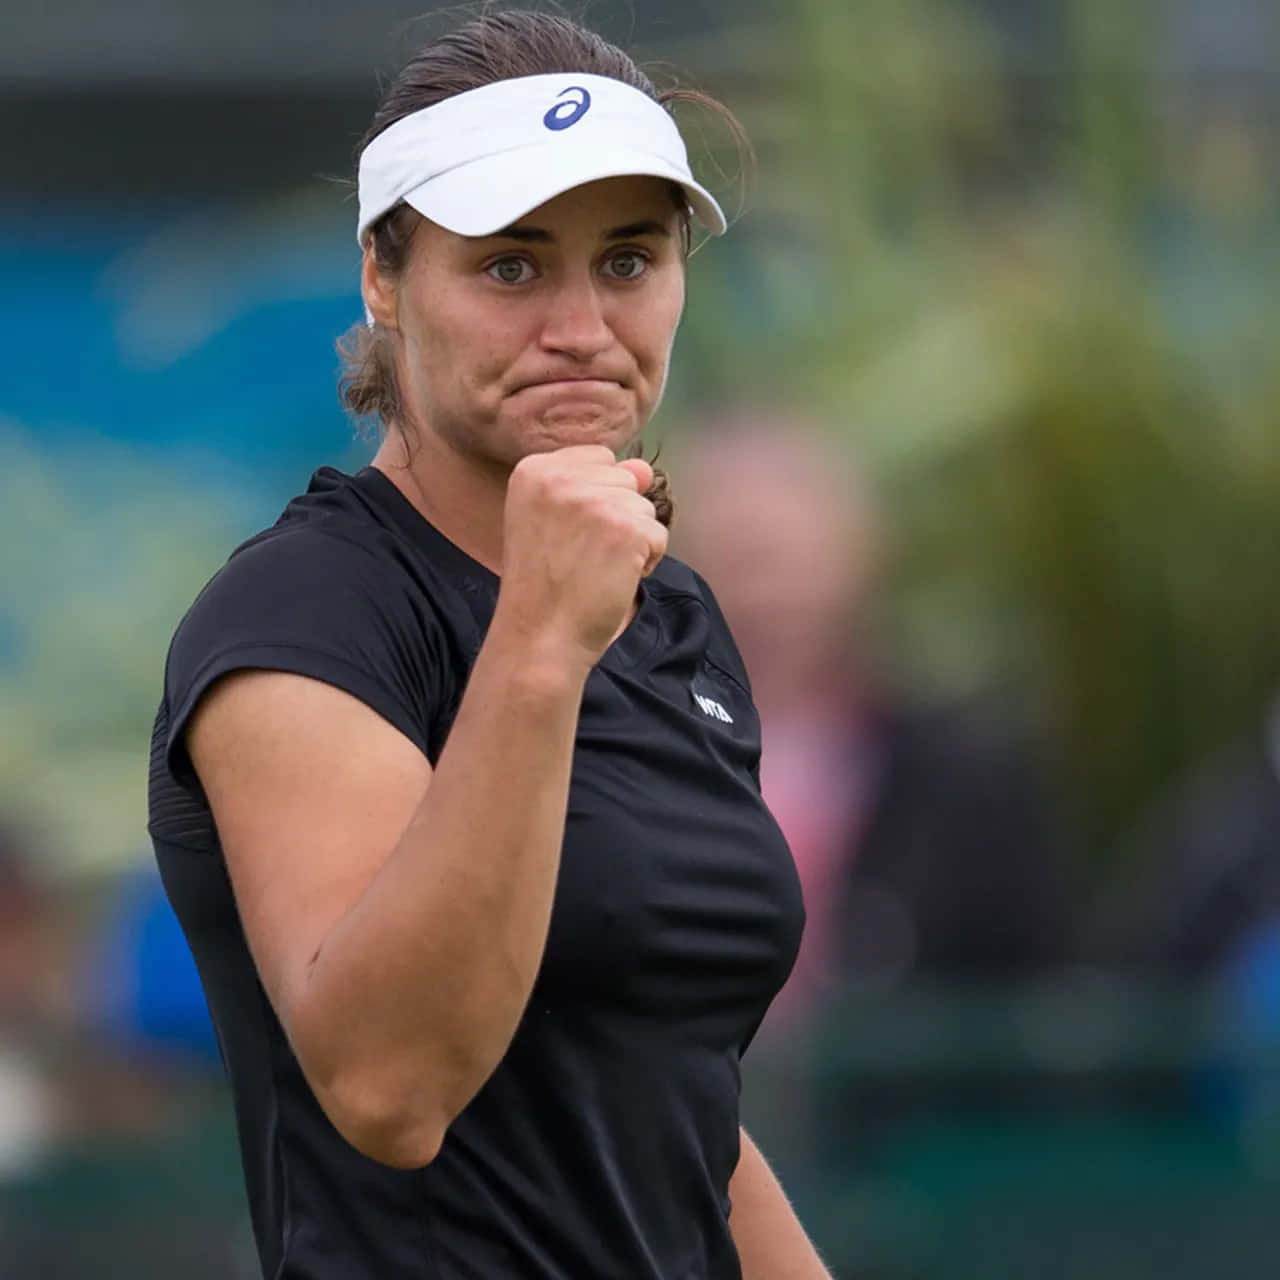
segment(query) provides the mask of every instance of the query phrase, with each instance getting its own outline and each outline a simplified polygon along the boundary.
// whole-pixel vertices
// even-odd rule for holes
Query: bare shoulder
[[[226,675],[203,696],[187,731],[187,748],[211,807],[245,932],[267,992],[287,1030],[290,999],[328,930],[357,901],[395,847],[421,801],[432,775],[429,763],[415,744],[358,698],[322,681],[286,672],[251,670]]]

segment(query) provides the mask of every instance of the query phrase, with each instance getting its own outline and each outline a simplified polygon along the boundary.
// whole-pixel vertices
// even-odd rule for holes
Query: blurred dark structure
[[[254,3],[236,0],[211,6],[199,0],[138,0],[106,6],[59,0],[33,5],[7,0],[0,7],[0,117],[8,121],[6,198],[76,198],[91,190],[97,200],[151,201],[277,188],[322,178],[351,181],[356,146],[368,126],[379,89],[378,74],[396,67],[418,43],[450,25],[449,4],[395,0]],[[684,39],[715,21],[715,5],[651,0],[643,5],[598,6],[591,20],[627,44],[658,43],[670,58]]]
[[[1100,957],[1113,964],[1187,981],[1200,981],[1230,971],[1253,947],[1265,948],[1267,938],[1280,938],[1280,700],[1273,700],[1249,737],[1222,749],[1170,785],[1145,817],[1136,850],[1122,862],[1133,869],[1127,881],[1115,890],[1089,943]]]

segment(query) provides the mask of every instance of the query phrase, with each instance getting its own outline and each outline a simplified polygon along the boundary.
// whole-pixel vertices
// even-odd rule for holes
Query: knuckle
[[[579,496],[581,489],[576,476],[572,471],[561,467],[548,467],[540,477],[542,490],[554,499],[561,501],[573,501]]]
[[[631,523],[626,512],[613,503],[595,498],[593,505],[597,520],[602,529],[615,533],[624,533],[630,529]]]
[[[534,500],[555,502],[563,500],[566,494],[572,492],[572,476],[565,471],[562,466],[541,462],[530,467],[525,474],[525,488]]]
[[[535,477],[545,468],[545,455],[539,454],[528,454],[518,460],[512,470],[512,479],[523,479]]]
[[[540,468],[532,463],[528,457],[518,462],[512,471],[508,483],[508,493],[521,498],[537,493],[542,486],[543,478]]]

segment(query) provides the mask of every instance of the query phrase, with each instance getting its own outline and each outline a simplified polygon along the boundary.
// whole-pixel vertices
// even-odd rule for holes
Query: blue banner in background
[[[322,462],[345,463],[360,446],[337,400],[335,339],[360,317],[358,258],[342,193],[335,190],[332,209],[318,208],[314,199],[275,198],[237,207],[177,206],[143,212],[60,208],[54,212],[0,211],[0,324],[5,334],[7,373],[0,388],[0,415],[55,449],[59,440],[94,435],[167,454],[191,449],[260,470],[304,473]]]

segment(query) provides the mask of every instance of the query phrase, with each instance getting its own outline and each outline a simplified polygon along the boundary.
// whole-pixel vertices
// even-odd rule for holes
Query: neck
[[[398,428],[389,428],[371,464],[385,474],[407,499],[439,532],[472,558],[500,577],[502,564],[504,516],[508,472],[498,468],[485,468],[462,456],[429,431],[419,431],[410,446]]]

